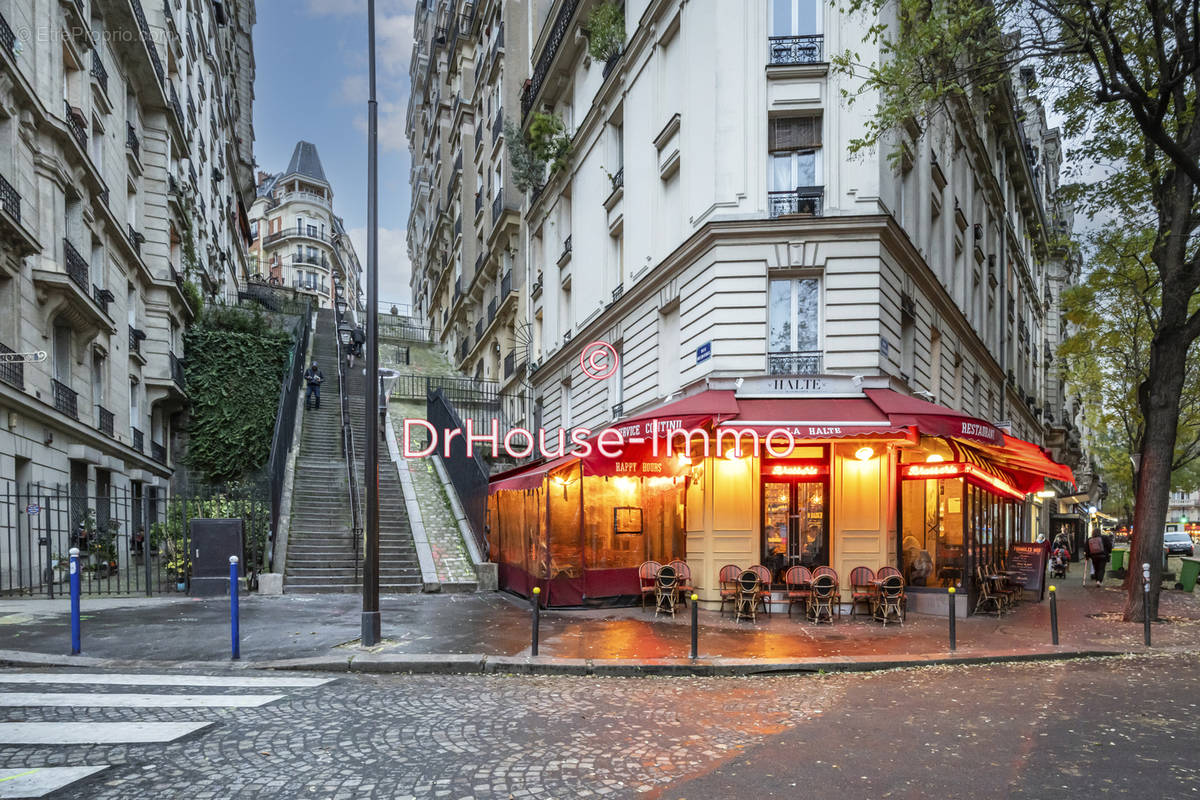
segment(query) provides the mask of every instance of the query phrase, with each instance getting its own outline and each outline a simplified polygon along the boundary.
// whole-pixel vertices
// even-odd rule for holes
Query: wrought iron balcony
[[[462,296],[463,292],[462,293],[461,276],[455,279],[453,298],[453,303],[457,303]]]
[[[482,319],[476,321],[475,330],[475,336],[477,342],[482,340],[483,333],[485,321]]]
[[[186,130],[185,119],[178,95],[173,84],[170,88],[170,100],[173,111],[180,127]],[[192,182],[195,183],[194,170],[192,170]]]
[[[811,186],[807,187],[798,187],[794,190],[768,192],[768,198],[769,212],[772,219],[784,216],[794,215],[821,216],[823,209],[823,186]]]
[[[135,230],[132,224],[127,224],[127,235],[131,245],[135,251],[140,257],[141,253],[141,244],[145,241],[145,237],[139,232]]]
[[[769,37],[769,65],[788,65],[817,64],[823,62],[823,35],[785,36]]]
[[[140,160],[140,142],[135,129],[132,123],[127,123],[127,146],[131,151],[136,159]]]
[[[171,350],[168,352],[171,377],[175,384],[182,390],[185,388],[185,380],[183,363]]]
[[[504,375],[506,379],[513,374],[515,367],[515,352],[511,351],[505,356],[504,363]]]
[[[136,451],[140,453],[144,452],[144,433],[140,429],[131,427],[131,432],[132,446]]]
[[[13,186],[0,174],[0,207],[12,217],[18,224],[21,220],[21,209],[20,202],[21,198]]]
[[[502,131],[503,127],[503,114],[502,109],[497,112],[497,114],[493,124],[492,133],[492,144],[495,146]]]
[[[23,375],[24,373],[24,363],[19,361],[0,361],[0,380],[19,389],[24,389]],[[16,352],[0,342],[0,354],[6,355]]]
[[[107,94],[108,75],[101,58],[99,48],[95,48],[92,52],[92,63],[90,73],[100,86],[103,92]]]
[[[55,408],[62,413],[76,419],[78,418],[78,396],[76,392],[66,385],[56,379],[52,379],[51,382],[53,393],[53,399]]]
[[[498,219],[503,210],[503,196],[500,192],[494,199],[492,205],[492,218],[493,224]]]
[[[612,299],[614,302],[620,298],[623,294],[624,288],[623,283],[619,283],[612,293]]]
[[[64,117],[72,134],[82,149],[86,150],[87,146],[87,136],[84,126],[86,122],[80,110],[72,106],[69,101],[64,100]]]
[[[142,40],[148,51],[160,85],[166,85],[165,73],[158,54],[154,39],[149,28],[140,0],[131,0]]]
[[[165,446],[157,442],[151,442],[151,457],[157,462],[165,465],[167,462],[167,452]]]
[[[131,326],[128,330],[128,345],[130,354],[140,354],[140,341],[146,337],[145,332]]]
[[[63,242],[65,266],[67,274],[79,287],[86,294],[90,293],[91,285],[89,279],[89,266],[87,261],[81,256],[68,239],[64,238]]]
[[[115,299],[115,297],[112,292],[106,289],[102,289],[94,284],[92,285],[92,297],[107,315],[109,306]]]
[[[477,193],[475,196],[475,214],[477,215],[481,212],[483,205],[482,193]]]
[[[0,47],[3,47],[10,55],[15,57],[15,46],[16,40],[14,32],[3,15],[0,15]]]
[[[501,284],[500,299],[502,303],[512,291],[512,270],[510,269],[502,275]]]
[[[489,302],[487,309],[487,324],[490,325],[495,319],[497,311],[497,298],[492,298]]]
[[[823,351],[790,351],[768,353],[768,373],[774,375],[818,375],[823,373]]]
[[[111,437],[114,435],[114,414],[98,404],[97,408],[98,414],[98,429],[103,433]]]
[[[545,81],[555,57],[570,31],[573,18],[580,4],[580,0],[564,0],[560,8],[532,74],[521,95],[521,105],[523,118],[528,116]]]

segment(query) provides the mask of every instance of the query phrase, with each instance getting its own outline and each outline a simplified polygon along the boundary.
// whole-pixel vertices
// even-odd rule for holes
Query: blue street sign
[[[38,504],[31,504],[27,506],[26,511],[27,515],[35,515],[39,513],[41,509]]]
[[[710,341],[702,344],[697,348],[696,355],[696,362],[697,364],[705,362],[711,357],[712,349],[712,343]]]

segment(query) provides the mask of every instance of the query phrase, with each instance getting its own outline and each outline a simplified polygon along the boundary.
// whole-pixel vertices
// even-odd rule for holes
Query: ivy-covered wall
[[[190,404],[188,428],[188,464],[208,481],[216,483],[237,480],[262,468],[268,461],[282,376],[288,364],[293,339],[289,334],[272,326],[264,316],[237,311],[209,312],[187,331],[185,373]]]

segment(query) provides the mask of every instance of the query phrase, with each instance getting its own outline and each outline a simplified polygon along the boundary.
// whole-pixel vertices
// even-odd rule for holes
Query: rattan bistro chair
[[[729,602],[736,607],[736,600],[738,589],[738,579],[742,572],[739,566],[732,564],[728,564],[720,568],[718,576],[721,604],[719,613],[723,614],[725,602]]]
[[[687,563],[682,560],[676,559],[669,562],[668,566],[672,567],[676,572],[678,584],[678,588],[685,605],[687,604],[687,599],[694,590],[694,586],[690,569]]]
[[[638,573],[642,608],[645,611],[647,599],[655,597],[656,583],[656,577],[662,566],[658,561],[645,561],[639,567]]]
[[[656,575],[655,582],[656,617],[661,613],[667,613],[674,616],[678,602],[679,595],[678,586],[678,577],[674,569],[668,565],[661,568]]]
[[[855,616],[858,605],[861,603],[866,605],[866,615],[873,615],[874,605],[877,594],[877,586],[872,582],[876,580],[874,570],[868,567],[860,566],[851,570],[849,578],[851,587],[851,617]]]
[[[791,616],[793,604],[801,603],[807,611],[807,605],[811,592],[812,575],[806,567],[796,565],[787,569],[784,576],[784,581],[786,589],[786,597],[788,601],[788,615]]]
[[[885,626],[894,613],[902,625],[904,621],[904,613],[902,609],[902,603],[904,595],[904,584],[901,576],[891,575],[886,578],[880,586],[879,596],[875,604],[874,618],[882,622]]]
[[[760,585],[759,601],[762,605],[764,610],[769,616],[771,612],[769,607],[771,598],[770,588],[771,582],[771,571],[766,567],[760,564],[756,564],[748,567],[748,570],[753,571],[759,579]]]
[[[816,623],[827,622],[832,624],[834,612],[833,607],[834,600],[837,594],[837,584],[835,578],[828,574],[813,577],[812,590],[807,605],[807,615],[809,620]]]
[[[976,577],[978,589],[978,597],[976,606],[974,610],[974,614],[993,613],[998,616],[1002,615],[1005,609],[1005,598],[996,592],[985,568],[981,565],[976,565]]]
[[[761,598],[761,582],[758,574],[751,569],[747,569],[740,574],[737,583],[737,591],[735,605],[735,620],[746,618],[756,622],[756,610]]]
[[[813,580],[823,575],[827,575],[832,577],[834,581],[834,597],[832,605],[835,612],[840,618],[841,612],[840,578],[837,572],[832,567],[826,566],[818,566],[813,569]]]

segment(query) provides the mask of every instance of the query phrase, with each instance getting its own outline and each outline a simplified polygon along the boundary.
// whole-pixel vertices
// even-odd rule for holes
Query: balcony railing
[[[24,389],[23,375],[24,371],[24,363],[19,361],[0,361],[0,380],[13,386],[19,389]],[[0,355],[5,355],[14,353],[15,351],[3,344],[0,344]]]
[[[612,299],[615,303],[623,294],[624,288],[623,283],[619,283],[612,293]]]
[[[78,418],[78,397],[77,393],[56,379],[52,379],[51,383],[52,385],[54,405],[57,410],[64,414],[76,419]]]
[[[69,101],[64,100],[64,117],[74,137],[82,149],[86,150],[87,144],[87,136],[83,126],[83,122],[80,111],[71,106]]]
[[[149,28],[140,0],[131,0],[143,42],[147,48],[160,85],[166,85],[166,80],[164,70],[158,54],[156,45]]]
[[[511,351],[505,356],[504,363],[504,375],[506,379],[513,374],[515,367],[515,352]]]
[[[475,330],[475,337],[477,342],[482,340],[483,333],[485,324],[484,320],[481,319],[476,321]]]
[[[98,429],[103,433],[111,437],[114,435],[114,414],[98,404],[97,408],[98,414]]]
[[[135,129],[132,123],[127,123],[127,146],[132,152],[135,158],[140,160],[140,142]]]
[[[106,289],[102,289],[94,284],[92,285],[92,295],[97,304],[101,307],[106,315],[109,309],[109,305],[116,299],[112,292]]]
[[[141,245],[144,240],[144,236],[139,232],[135,230],[132,224],[127,224],[127,235],[131,245],[135,251],[140,257],[141,253]]]
[[[769,212],[772,219],[783,216],[796,215],[821,216],[823,209],[823,186],[812,186],[808,187],[799,187],[794,190],[768,192],[768,198]]]
[[[453,227],[453,234],[455,238],[460,237],[462,230],[462,221],[461,216],[455,219]]]
[[[68,239],[64,238],[63,242],[65,266],[68,275],[79,287],[85,294],[90,293],[89,268],[88,262],[81,256]]]
[[[172,108],[180,127],[186,129],[182,107],[175,87],[172,85],[170,88],[170,100]],[[193,170],[193,185],[195,182]]]
[[[492,133],[492,145],[495,146],[502,131],[503,127],[503,114],[502,110],[499,110],[493,124]]]
[[[768,353],[768,373],[774,375],[818,375],[823,373],[823,351],[790,351]]]
[[[769,65],[786,65],[815,64],[823,62],[823,35],[784,36],[769,37]]]
[[[131,326],[128,330],[128,346],[130,354],[140,354],[140,341],[146,337],[145,332]]]
[[[510,269],[502,276],[501,283],[500,300],[502,301],[507,298],[512,291],[512,270]]]
[[[16,40],[14,32],[3,15],[0,15],[0,47],[3,47],[10,55],[15,56],[15,46]]]
[[[165,465],[167,462],[167,454],[165,446],[157,442],[151,442],[151,457],[157,462]]]
[[[495,319],[497,311],[497,298],[492,298],[489,302],[487,309],[487,324],[490,325]]]
[[[21,215],[20,196],[12,185],[2,176],[0,176],[0,205],[18,224],[21,220]]]
[[[104,93],[107,94],[108,75],[101,58],[99,49],[95,48],[92,52],[92,63],[90,73],[93,78],[95,78]]]
[[[132,446],[136,451],[140,453],[144,452],[144,432],[137,428],[131,428],[131,432]]]
[[[453,301],[456,304],[461,297],[463,293],[461,283],[461,277],[455,278]]]
[[[492,219],[493,223],[498,219],[503,210],[503,196],[500,192],[494,199],[492,205]]]
[[[564,0],[556,17],[544,47],[539,57],[530,80],[521,95],[522,117],[527,117],[535,102],[558,51],[570,30],[572,20],[579,5],[579,0]]]
[[[183,363],[172,351],[168,352],[171,377],[175,384],[182,390],[185,388],[185,381]]]
[[[475,214],[477,215],[481,212],[483,204],[482,194],[478,192],[475,196]]]

